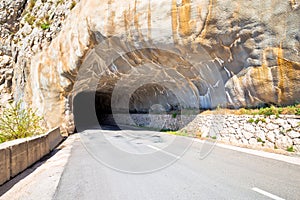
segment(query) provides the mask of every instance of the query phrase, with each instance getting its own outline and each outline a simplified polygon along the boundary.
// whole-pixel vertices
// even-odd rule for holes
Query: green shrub
[[[290,152],[294,152],[294,150],[293,146],[291,146],[287,148],[287,151]]]
[[[260,142],[264,144],[266,142],[261,139],[262,138],[257,138],[257,142]]]
[[[42,117],[38,116],[34,110],[32,108],[24,109],[21,108],[21,101],[20,101],[16,103],[10,103],[8,107],[4,109],[2,115],[0,119],[0,142],[3,142],[20,138],[23,138],[36,135],[41,134],[45,131],[40,125],[43,119]]]
[[[259,122],[266,123],[266,119],[264,118],[258,118],[254,121],[257,125]]]
[[[296,108],[295,111],[295,115],[300,115],[300,108]]]
[[[248,121],[248,123],[252,123],[256,121],[252,118],[251,117]]]
[[[259,114],[262,115],[267,116],[276,115],[278,113],[278,109],[277,111],[276,107],[272,106],[270,107],[264,108],[260,108],[259,110]]]
[[[177,117],[177,113],[173,113],[172,116],[172,118],[176,118]]]
[[[1,133],[0,136],[0,143],[1,143],[5,142],[5,138],[2,138]]]
[[[46,30],[50,28],[50,24],[48,23],[42,23],[40,27],[44,30]]]

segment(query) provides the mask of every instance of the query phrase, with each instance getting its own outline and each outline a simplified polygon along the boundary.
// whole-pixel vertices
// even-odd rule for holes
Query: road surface
[[[120,200],[151,199],[163,200],[176,199],[180,200],[223,199],[300,199],[300,158],[280,155],[219,144],[210,143],[186,137],[178,137],[154,131],[131,130],[113,130],[113,127],[107,127],[108,130],[91,129],[71,136],[54,152],[46,159],[42,160],[13,179],[0,187],[0,200],[50,200],[54,199],[61,200],[98,200]]]
[[[221,199],[300,199],[300,166],[276,160],[253,155],[219,147],[211,144],[195,141],[186,137],[178,137],[152,131],[128,130],[87,130],[81,133],[81,141],[76,141],[73,145],[71,155],[61,177],[53,199],[62,200],[86,199],[120,200],[137,200],[146,199],[169,200],[176,199],[180,200]]]

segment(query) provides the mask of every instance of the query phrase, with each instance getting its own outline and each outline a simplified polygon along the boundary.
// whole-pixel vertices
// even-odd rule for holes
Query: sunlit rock
[[[292,104],[300,99],[300,42],[300,9],[289,0],[263,1],[248,1],[170,0],[135,1],[131,0],[113,1],[94,1],[82,0],[72,11],[66,20],[63,28],[50,45],[32,59],[24,93],[27,103],[34,105],[45,117],[50,127],[60,125],[67,131],[72,130],[74,125],[73,113],[76,108],[74,98],[81,93],[96,93],[99,108],[86,109],[87,113],[111,107],[107,112],[148,112],[152,105],[161,104],[165,111],[188,109],[214,108],[220,105],[232,107],[247,107],[265,104]]]

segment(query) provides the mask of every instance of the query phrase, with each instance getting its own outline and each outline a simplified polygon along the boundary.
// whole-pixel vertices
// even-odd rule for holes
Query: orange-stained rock
[[[127,104],[118,99],[124,97],[126,92],[135,98],[128,100],[131,109],[141,110],[146,109],[156,100],[163,105],[180,106],[184,108],[215,107],[221,104],[233,107],[254,106],[265,103],[280,104],[292,104],[300,100],[300,44],[300,10],[296,1],[292,2],[279,0],[271,1],[246,1],[184,0],[180,1],[170,0],[161,0],[141,1],[133,0],[111,1],[96,1],[82,0],[73,10],[65,22],[63,29],[47,48],[33,58],[29,67],[30,75],[26,84],[25,97],[26,101],[36,107],[40,113],[44,115],[50,127],[61,125],[64,131],[72,132],[74,127],[73,108],[74,96],[80,92],[87,91],[95,91],[117,98],[111,100],[117,102],[117,109],[126,109]],[[145,85],[151,82],[164,87],[145,86],[146,94],[141,91],[136,92],[132,89],[138,82]],[[114,96],[114,90],[119,87],[122,82],[123,91]],[[157,92],[165,93],[169,98],[162,97],[158,98]]]

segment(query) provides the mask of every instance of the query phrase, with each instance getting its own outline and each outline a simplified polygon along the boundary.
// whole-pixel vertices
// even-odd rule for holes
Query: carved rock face
[[[96,93],[96,104],[91,111],[99,109],[104,111],[109,106],[108,112],[133,112],[164,111],[215,107],[220,104],[233,107],[254,106],[265,103],[290,104],[300,100],[300,62],[299,51],[300,9],[295,1],[240,1],[189,0],[137,1],[130,0],[118,1],[91,1],[83,0],[72,11],[63,29],[47,49],[33,58],[30,68],[30,80],[27,84],[25,93],[27,101],[35,106],[45,117],[50,126],[61,125],[67,132],[72,132],[74,127],[73,113],[76,96],[82,93]]]

